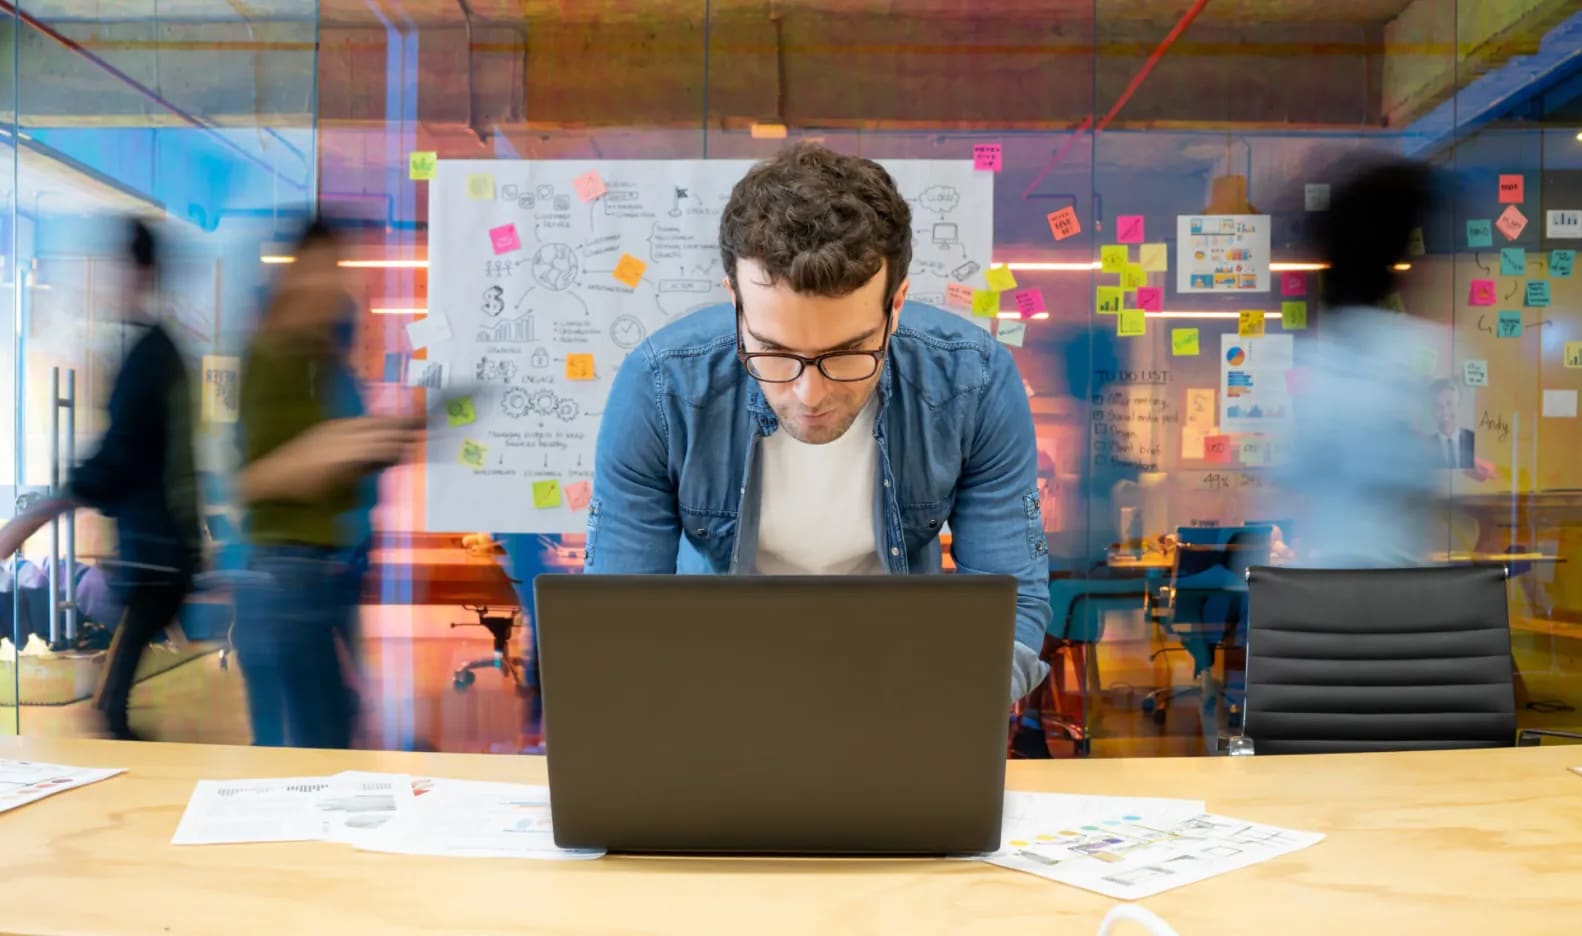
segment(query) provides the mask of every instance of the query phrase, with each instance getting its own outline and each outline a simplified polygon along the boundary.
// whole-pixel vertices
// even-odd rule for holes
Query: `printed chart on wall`
[[[1270,219],[1268,215],[1178,215],[1177,292],[1182,293],[1261,293],[1270,291],[1271,234]]]
[[[426,529],[538,533],[580,533],[585,527],[597,431],[610,383],[622,361],[653,331],[700,308],[727,301],[717,241],[720,216],[734,184],[754,163],[734,160],[606,161],[441,161],[430,184],[430,315],[422,331],[438,338],[428,345],[422,383],[433,388],[472,388],[471,395],[437,410],[429,428]],[[992,243],[992,173],[975,172],[971,160],[884,162],[913,211],[914,247],[910,299],[944,308],[951,284],[984,291]],[[954,310],[984,327],[994,320]]]
[[[1288,429],[1291,416],[1290,372],[1293,366],[1294,341],[1292,335],[1267,335],[1256,339],[1226,333],[1221,336],[1220,431],[1227,433],[1251,433],[1278,434]]]

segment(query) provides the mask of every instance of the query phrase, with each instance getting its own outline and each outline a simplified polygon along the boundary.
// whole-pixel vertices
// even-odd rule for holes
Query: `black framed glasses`
[[[771,383],[790,383],[800,378],[808,366],[815,366],[825,378],[837,382],[857,382],[869,379],[877,373],[887,355],[893,299],[886,299],[882,346],[876,350],[839,350],[808,357],[786,352],[750,352],[745,349],[741,326],[743,315],[741,303],[738,297],[735,301],[738,357],[749,374],[760,381]]]

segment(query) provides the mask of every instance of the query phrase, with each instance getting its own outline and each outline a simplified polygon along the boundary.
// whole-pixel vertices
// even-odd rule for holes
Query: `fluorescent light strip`
[[[379,315],[424,315],[428,314],[428,309],[421,307],[396,307],[376,306],[370,308],[369,313]]]
[[[426,269],[430,265],[426,259],[376,259],[374,260],[343,260],[338,262],[338,267],[354,269]],[[265,264],[278,265],[295,263],[296,257],[291,255],[267,254],[260,256],[260,261]]]

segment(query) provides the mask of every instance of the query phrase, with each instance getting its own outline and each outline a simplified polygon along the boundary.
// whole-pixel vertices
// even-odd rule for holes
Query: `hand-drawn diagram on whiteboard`
[[[429,428],[426,523],[429,530],[559,533],[583,531],[598,425],[611,380],[620,364],[651,332],[699,308],[727,301],[717,240],[720,217],[734,183],[754,164],[744,160],[648,161],[440,161],[430,187],[429,315],[445,317],[451,337],[427,348],[447,384],[474,386],[470,422],[437,410]],[[944,307],[950,282],[987,289],[983,273],[992,256],[992,174],[973,172],[971,160],[884,162],[912,209],[914,249],[909,300]],[[984,328],[992,320],[953,310]]]

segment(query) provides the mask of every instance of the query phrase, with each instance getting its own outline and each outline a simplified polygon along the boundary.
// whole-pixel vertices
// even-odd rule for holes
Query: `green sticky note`
[[[1123,309],[1118,313],[1117,330],[1117,336],[1128,337],[1145,335],[1145,324],[1146,320],[1144,310],[1138,309]]]
[[[1117,286],[1100,286],[1096,289],[1097,294],[1096,303],[1097,312],[1101,314],[1114,314],[1121,311],[1123,302],[1124,290]]]
[[[534,481],[532,487],[534,507],[538,509],[549,509],[558,507],[562,505],[562,498],[559,480],[551,480]]]
[[[448,423],[450,427],[458,427],[470,424],[476,421],[476,413],[473,402],[469,396],[445,402]]]
[[[999,293],[992,290],[973,290],[972,311],[974,316],[992,318],[997,316],[999,309]]]
[[[472,440],[464,440],[459,453],[458,460],[463,464],[476,469],[481,469],[485,467],[485,460],[488,448]]]
[[[1502,311],[1498,313],[1497,338],[1513,338],[1520,337],[1523,332],[1523,323],[1520,311]]]
[[[1129,248],[1125,245],[1106,245],[1101,247],[1101,271],[1107,273],[1122,273],[1129,262]]]
[[[1015,290],[1018,286],[1017,281],[1013,273],[1007,266],[994,266],[985,271],[985,281],[991,289],[997,292],[1003,292]]]
[[[1557,249],[1552,251],[1550,257],[1549,270],[1551,277],[1562,278],[1570,278],[1573,270],[1576,253],[1575,249]]]
[[[1525,306],[1530,307],[1546,307],[1550,305],[1551,297],[1549,281],[1527,281],[1525,292]]]
[[[1127,263],[1121,275],[1121,289],[1129,291],[1138,289],[1147,285],[1147,274],[1140,264]]]
[[[1492,231],[1492,219],[1480,219],[1466,221],[1467,235],[1467,247],[1472,248],[1488,248],[1493,246]]]
[[[1501,248],[1501,276],[1525,276],[1526,264],[1526,250],[1522,248],[1508,248]]]
[[[1307,328],[1307,303],[1303,301],[1284,301],[1281,306],[1282,318],[1282,325],[1285,330],[1303,330]]]
[[[1176,356],[1196,356],[1200,354],[1199,335],[1199,328],[1178,328],[1171,331],[1172,354]]]
[[[409,179],[416,181],[427,181],[434,179],[437,163],[437,153],[433,151],[414,151],[409,154]]]

